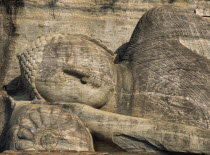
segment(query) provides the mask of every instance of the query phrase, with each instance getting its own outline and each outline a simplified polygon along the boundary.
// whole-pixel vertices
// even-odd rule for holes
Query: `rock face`
[[[25,50],[26,46],[35,40],[40,36],[47,35],[54,33],[62,33],[81,34],[86,35],[104,44],[113,52],[119,47],[125,43],[128,42],[135,26],[142,15],[151,8],[161,5],[170,4],[184,7],[193,13],[197,8],[197,13],[202,12],[202,10],[208,10],[207,4],[210,2],[202,0],[153,0],[151,1],[139,0],[82,0],[78,1],[74,0],[48,0],[44,1],[36,0],[3,0],[1,3],[1,37],[5,34],[5,41],[1,43],[2,49],[0,53],[5,55],[7,58],[4,63],[3,72],[6,75],[2,75],[1,79],[5,78],[3,84],[8,84],[13,79],[19,75],[18,61],[15,56]],[[3,44],[6,45],[6,52],[4,52]],[[6,40],[10,40],[8,45]],[[6,30],[6,33],[2,32]],[[11,55],[9,51],[12,51]]]
[[[11,106],[11,102],[9,102],[7,98],[8,98],[8,96],[5,91],[1,90],[0,93],[0,106],[1,110],[0,115],[0,135],[1,133],[0,138],[0,151],[3,151],[4,150],[4,146],[6,137],[5,134],[6,136],[6,132],[8,129],[8,124],[11,116],[12,110]]]
[[[202,39],[208,41],[209,31],[209,23],[199,16],[177,7],[169,6],[161,6],[150,10],[143,15],[136,27],[130,40],[125,49],[124,53],[119,53],[119,59],[115,65],[109,52],[99,43],[92,41],[88,37],[84,37],[75,35],[64,35],[58,34],[41,37],[35,42],[23,53],[18,56],[20,63],[22,80],[30,96],[35,99],[44,104],[50,104],[60,106],[65,109],[72,111],[84,122],[94,136],[98,136],[102,140],[107,140],[125,150],[136,152],[144,150],[162,153],[165,151],[172,152],[210,153],[209,144],[210,144],[209,131],[209,87],[208,85],[210,77],[209,62],[208,43],[190,45],[194,38]],[[106,105],[116,105],[116,114],[110,109],[106,107],[107,112],[103,111]],[[13,137],[17,135],[16,130],[12,131]],[[203,44],[207,46],[201,49],[197,47],[203,46]],[[20,143],[20,149],[25,149]],[[126,90],[128,93],[121,93]],[[47,101],[51,103],[42,102]]]
[[[8,65],[8,62],[6,58],[7,57],[8,57],[9,40],[8,38],[9,34],[9,28],[7,24],[8,24],[9,20],[7,20],[8,16],[9,16],[6,11],[6,9],[1,3],[0,10],[0,40],[1,40],[0,47],[0,76],[2,80],[1,79],[0,85],[1,87],[3,83],[3,79],[5,79],[6,69],[7,71],[6,62]]]
[[[1,128],[7,131],[6,144],[4,149],[21,150],[55,150],[94,151],[92,136],[120,150],[138,152],[144,150],[161,154],[168,153],[201,153],[210,154],[209,107],[209,82],[210,77],[209,32],[210,25],[207,20],[195,14],[196,13],[207,16],[208,12],[199,13],[208,2],[192,1],[160,1],[156,0],[148,2],[130,0],[115,1],[85,0],[80,1],[72,0],[41,0],[15,1],[1,1],[1,12],[5,15],[2,19],[2,39],[0,55],[2,59],[0,63],[1,71],[0,78],[2,79],[0,86],[7,84],[4,88],[12,98],[2,93],[1,107],[5,109],[4,96],[10,101],[9,107],[13,110],[11,118],[3,114],[11,114],[4,110],[1,116],[2,121]],[[150,10],[142,16],[143,12],[156,5],[169,3],[176,5],[190,4],[185,6],[186,10],[171,5],[157,7]],[[129,42],[127,43],[135,24],[142,15],[135,29]],[[117,56],[114,62],[113,54],[118,47]],[[19,71],[18,58],[20,63],[21,77]],[[5,137],[1,136],[1,140],[5,143]]]

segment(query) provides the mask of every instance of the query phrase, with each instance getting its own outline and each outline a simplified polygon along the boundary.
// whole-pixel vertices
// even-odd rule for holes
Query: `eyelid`
[[[63,68],[63,72],[67,74],[78,78],[82,81],[87,83],[91,83],[94,86],[98,88],[99,87],[102,85],[102,82],[95,77],[92,76],[91,71],[90,69],[84,67],[80,67],[71,65],[67,65]]]
[[[71,65],[66,65],[63,69],[64,73],[66,73],[72,75],[70,74],[75,73],[81,76],[82,77],[90,77],[91,76],[90,71],[91,73],[90,69],[84,67],[80,67]]]

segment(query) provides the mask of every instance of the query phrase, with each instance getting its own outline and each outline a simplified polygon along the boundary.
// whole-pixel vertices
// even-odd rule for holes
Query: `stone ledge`
[[[8,150],[3,152],[0,154],[5,155],[14,155],[12,154],[19,155],[26,155],[24,154],[31,155],[41,154],[46,155],[70,155],[68,154],[75,155],[158,155],[158,153],[151,152],[147,152],[143,151],[136,153],[120,152],[80,152],[64,151],[14,151]]]

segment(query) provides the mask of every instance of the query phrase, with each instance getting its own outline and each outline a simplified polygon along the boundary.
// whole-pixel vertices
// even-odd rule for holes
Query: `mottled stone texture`
[[[128,61],[133,69],[132,72],[135,83],[133,88],[134,94],[132,98],[132,102],[130,107],[132,116],[139,116],[145,118],[149,118],[184,123],[204,128],[209,128],[209,81],[210,76],[209,63],[209,48],[210,24],[199,16],[189,13],[185,10],[179,8],[166,6],[168,7],[159,7],[152,9],[143,16],[137,25],[131,38],[127,51],[122,59],[124,61]],[[185,42],[182,41],[184,37]]]
[[[2,151],[6,148],[4,148],[6,141],[6,133],[8,129],[8,124],[11,116],[12,110],[12,103],[10,101],[9,97],[5,91],[1,90],[0,93],[0,110],[1,108],[0,113],[0,151]]]
[[[115,87],[117,78],[112,56],[102,47],[98,45],[90,39],[86,37],[73,35],[65,35],[57,34],[49,36],[44,36],[40,38],[28,48],[25,52],[18,56],[20,61],[21,75],[28,93],[32,99],[46,100],[50,102],[60,101],[69,102],[76,102],[90,105],[90,106],[98,108],[109,102],[110,98],[113,96],[113,92]]]
[[[8,54],[9,41],[8,39],[9,33],[8,24],[9,20],[7,20],[8,16],[7,12],[5,7],[1,4],[0,9],[0,38],[1,42],[0,45],[0,78],[1,76],[0,86],[2,86],[4,80],[2,79],[5,79],[5,74],[7,69],[6,64],[8,64],[8,62],[6,58]]]
[[[16,58],[16,55],[22,52],[30,42],[34,41],[37,37],[54,33],[61,33],[82,34],[93,38],[106,45],[113,52],[124,43],[128,42],[134,28],[140,17],[148,10],[159,5],[170,4],[184,7],[193,13],[196,9],[205,10],[209,9],[203,6],[207,6],[206,4],[202,5],[201,1],[204,3],[209,3],[203,0],[131,0],[58,0],[19,0],[3,0],[1,3],[1,23],[11,30],[6,33],[6,40],[10,39],[8,48],[14,53],[10,54],[10,52],[5,53],[1,50],[0,54],[9,55],[5,61],[3,69],[7,67],[1,74],[4,73],[1,78],[3,83],[6,84],[19,75],[18,62]],[[7,41],[1,42],[1,46],[6,43]],[[2,28],[0,32],[4,31]]]
[[[32,105],[18,104],[13,112],[9,126],[9,130],[7,132],[7,141],[6,148],[13,150],[46,150],[75,151],[94,151],[93,146],[92,136],[90,134],[88,129],[84,127],[83,123],[73,114],[63,109],[51,106],[34,104]]]
[[[114,143],[125,150],[129,152],[139,152],[143,151],[154,152],[162,154],[165,152],[169,154],[175,153],[176,154],[183,152],[188,153],[197,153],[201,154],[204,153],[209,154],[210,152],[209,147],[210,141],[209,137],[210,133],[209,129],[204,129],[179,123],[173,123],[166,121],[147,119],[116,114],[96,109],[88,106],[75,103],[60,103],[56,105],[59,105],[66,109],[71,109],[86,125],[93,133],[101,139],[105,140],[109,140],[110,143]]]
[[[92,135],[96,139],[104,142],[104,148],[113,147],[118,151],[139,152],[145,151],[163,154],[180,153],[189,153],[210,154],[209,105],[209,83],[210,75],[209,46],[210,26],[207,20],[195,14],[201,12],[203,4],[198,1],[160,1],[156,0],[152,1],[123,1],[84,0],[80,1],[68,0],[48,1],[42,0],[14,1],[1,1],[1,12],[5,15],[1,19],[2,39],[0,55],[2,56],[0,63],[1,71],[1,85],[9,84],[4,87],[15,100],[5,94],[0,98],[2,109],[13,108],[12,118],[8,121],[11,114],[3,109],[1,117],[2,123],[0,127],[2,132],[1,141],[5,148],[15,150],[62,150],[93,151]],[[141,15],[151,7],[168,3],[185,6],[189,11],[177,7],[167,6],[156,7]],[[125,44],[129,39],[134,27],[141,16],[142,16],[133,33],[129,42]],[[113,54],[119,46],[118,55],[114,62]],[[19,71],[18,59],[20,64],[21,80]],[[97,149],[97,140],[94,144]]]
[[[144,151],[137,153],[120,152],[117,153],[115,152],[110,153],[112,152],[79,152],[63,151],[4,151],[4,152],[0,154],[5,155],[17,155],[22,154],[39,155],[39,154],[46,155],[70,155],[68,154],[75,155],[140,155],[138,154],[143,155],[157,155],[157,153],[147,152]]]
[[[210,11],[209,6],[210,8],[210,2],[206,0],[207,1],[197,1],[197,7],[195,11],[195,13],[201,16],[208,17],[206,18],[210,17]]]
[[[0,126],[1,140],[2,138],[2,134],[5,127],[5,125],[7,121],[5,116],[6,112],[4,98],[5,95],[6,97],[6,93],[2,91],[0,93],[0,106],[1,110],[0,117]],[[2,147],[1,144],[0,147]]]

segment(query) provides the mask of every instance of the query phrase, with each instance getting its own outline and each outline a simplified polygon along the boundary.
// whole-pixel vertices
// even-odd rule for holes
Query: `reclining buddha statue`
[[[89,151],[93,151],[92,144],[92,140],[88,132],[102,140],[107,141],[116,145],[126,151],[140,151],[144,150],[162,153],[178,152],[189,153],[210,153],[210,116],[209,112],[210,108],[210,45],[209,41],[210,33],[210,24],[206,20],[199,16],[177,7],[169,6],[161,6],[150,10],[144,14],[138,23],[126,47],[120,52],[114,62],[114,57],[105,46],[87,36],[64,34],[55,34],[38,38],[27,50],[18,56],[20,62],[21,74],[25,89],[33,104],[27,104],[23,101],[16,101],[14,111],[23,104],[29,106],[43,106],[56,107],[65,111],[64,113],[69,113],[77,118],[79,124],[84,123],[83,130],[86,134],[86,138],[82,139]],[[20,131],[10,130],[14,135]],[[17,117],[18,112],[14,113],[12,117]],[[37,116],[30,119],[36,122]],[[48,113],[49,119],[52,112]],[[16,123],[11,123],[11,127]],[[20,120],[18,125],[21,126]],[[54,143],[50,143],[52,147]]]

